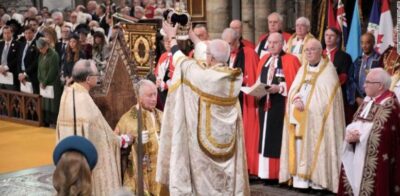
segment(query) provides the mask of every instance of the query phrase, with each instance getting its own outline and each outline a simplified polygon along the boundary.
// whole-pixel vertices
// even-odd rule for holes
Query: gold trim
[[[327,67],[328,61],[327,59],[323,59],[324,61],[318,72],[319,73],[316,73],[314,77],[315,77],[312,81],[313,83],[312,88],[310,91],[309,97],[305,106],[306,109],[302,112],[302,117],[297,126],[299,126],[300,134],[300,136],[296,135],[296,127],[293,125],[289,123],[288,117],[286,117],[286,125],[288,128],[288,132],[289,142],[288,146],[289,150],[289,172],[293,175],[297,175],[297,170],[296,145],[295,143],[296,137],[303,137],[305,132],[305,122],[307,122],[307,118],[308,114],[307,109],[308,108],[311,101],[312,97],[311,95],[314,93],[315,87],[315,83],[317,80],[319,76],[325,69]],[[293,92],[297,92],[293,94],[295,94],[298,92],[302,85],[305,81],[306,76],[308,73],[307,69],[308,65],[303,65],[303,73],[302,78],[300,84]],[[301,159],[303,156],[303,143],[301,146],[301,150],[300,157]],[[289,101],[291,100],[293,95],[289,97]],[[288,110],[290,110],[290,108],[288,105]]]
[[[327,118],[332,108],[334,99],[339,88],[341,86],[339,82],[338,82],[335,87],[334,90],[329,99],[328,106],[325,111],[323,116],[322,125],[320,129],[320,131],[316,147],[316,149],[315,149],[312,163],[310,172],[308,175],[311,177],[315,169],[318,157],[320,146],[322,142],[322,140],[324,136],[324,129]]]
[[[210,103],[206,103],[206,134],[207,138],[213,146],[217,147],[218,148],[227,148],[233,145],[231,144],[235,141],[236,135],[235,135],[229,143],[223,143],[225,144],[218,143],[212,135],[211,132],[211,105]]]

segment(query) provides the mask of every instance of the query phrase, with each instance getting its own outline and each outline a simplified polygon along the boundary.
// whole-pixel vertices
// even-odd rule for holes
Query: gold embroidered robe
[[[315,38],[314,37],[311,33],[309,33],[305,36],[302,44],[300,48],[301,53],[297,54],[298,53],[293,53],[293,50],[295,46],[293,42],[297,39],[297,37],[295,33],[290,37],[290,38],[287,43],[286,48],[286,52],[296,56],[299,60],[302,65],[306,63],[308,61],[305,59],[305,55],[302,55],[306,52],[304,51],[305,47],[305,45],[311,38]]]
[[[160,195],[160,185],[155,181],[156,169],[158,146],[158,140],[160,132],[160,126],[162,115],[162,111],[155,109],[154,111],[150,111],[142,109],[143,126],[143,130],[147,130],[149,133],[149,142],[143,145],[144,158],[143,165],[143,172],[144,186],[145,192],[150,193],[153,195]],[[121,117],[116,127],[119,131],[120,134],[130,134],[136,138],[138,134],[137,132],[138,124],[138,111],[137,106],[133,106],[132,108]],[[137,180],[137,155],[134,144],[130,146],[131,150],[128,159],[128,163],[127,168],[123,172],[124,180],[123,185],[129,189],[133,192],[136,192]]]
[[[92,171],[92,183],[93,195],[100,196],[108,196],[112,194],[121,187],[120,164],[120,141],[108,124],[87,90],[79,84],[75,83],[70,87],[65,88],[62,96],[56,130],[57,134],[57,142],[66,137],[74,135],[73,104],[73,90],[75,90],[75,102],[76,116],[77,134],[90,140],[95,146],[98,153],[98,161],[96,166]]]
[[[321,59],[316,72],[311,72],[308,64],[301,67],[298,72],[292,85],[288,95],[284,128],[283,129],[279,180],[281,183],[290,181],[293,176],[297,176],[316,184],[324,188],[336,193],[338,186],[340,166],[340,153],[345,127],[343,99],[339,81],[334,65],[326,59]],[[311,86],[305,105],[304,111],[300,112],[294,108],[294,98],[306,83]],[[296,139],[301,139],[301,149],[296,149]],[[297,163],[296,151],[298,151],[300,156]]]
[[[184,56],[181,51],[177,51],[173,57],[175,69],[171,85],[164,110],[164,116],[161,131],[160,146],[158,156],[156,181],[169,186],[170,195],[211,195],[215,196],[232,195],[250,195],[243,135],[243,126],[240,106],[238,102],[238,96],[242,83],[242,77],[238,69],[232,69],[222,64],[208,68],[204,68],[195,61]]]

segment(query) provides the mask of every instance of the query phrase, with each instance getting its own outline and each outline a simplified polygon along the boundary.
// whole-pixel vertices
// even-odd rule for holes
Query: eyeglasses
[[[365,84],[381,84],[381,82],[375,82],[373,81],[365,80]]]
[[[319,50],[319,48],[307,48],[303,51],[308,52],[315,52]]]

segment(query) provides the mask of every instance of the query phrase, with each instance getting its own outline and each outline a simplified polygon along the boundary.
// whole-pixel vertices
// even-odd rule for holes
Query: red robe
[[[284,73],[285,79],[287,86],[287,92],[289,92],[289,90],[294,79],[296,75],[298,70],[301,66],[301,65],[297,57],[288,53],[284,53],[280,58],[282,59],[282,66]],[[261,73],[262,68],[270,57],[270,54],[267,54],[262,57],[258,65],[257,71],[257,75],[258,77]]]
[[[400,111],[400,107],[394,94],[389,91],[387,91],[376,99],[372,105],[370,112],[371,114],[361,120],[373,122],[373,123],[367,142],[364,166],[362,170],[362,176],[359,195],[400,195]],[[343,164],[342,165],[339,186],[338,195],[353,195],[352,189],[349,183]],[[368,102],[364,102],[359,108],[354,116],[355,118],[353,121],[359,120],[359,116]]]
[[[246,47],[248,47],[254,50],[255,48],[255,47],[254,43],[246,39],[241,38],[243,39],[240,40],[242,44]]]
[[[258,171],[258,137],[259,131],[257,110],[257,106],[256,101],[254,97],[243,94],[243,102],[240,104],[242,105],[243,117],[244,135],[246,152],[248,169],[250,173],[256,175]],[[240,46],[237,56],[234,63],[234,67],[244,69],[243,74],[243,86],[252,86],[256,81],[256,73],[257,67],[259,60],[258,56],[252,48]]]
[[[168,70],[165,70],[169,73],[165,76],[164,75],[163,81],[165,82],[165,86],[163,91],[159,91],[157,98],[157,104],[156,108],[163,110],[168,90],[168,81],[172,79],[173,74],[174,70],[174,66],[172,62],[172,56],[173,55],[169,56],[168,55],[169,52],[164,52],[160,57],[156,66],[153,72],[157,79],[159,75],[159,69],[158,71],[159,66],[163,63],[168,59],[169,61]]]
[[[270,139],[266,139],[263,147],[263,139],[261,138],[260,139],[258,144],[259,148],[258,152],[261,156],[264,148],[264,153],[263,157],[268,158],[268,167],[265,165],[260,165],[265,172],[259,171],[259,177],[270,179],[279,179],[279,158],[281,143],[281,141],[274,141]],[[289,92],[289,90],[298,70],[301,66],[300,62],[296,56],[286,53],[282,51],[279,56],[280,60],[279,62],[282,67],[286,84],[286,91]],[[268,118],[274,123],[281,123],[281,125],[276,124],[274,125],[267,125],[266,134],[267,136],[264,138],[275,138],[282,137],[283,125],[284,111],[279,111],[279,105],[277,106],[274,107],[278,107],[278,110],[275,109],[271,110],[272,114],[268,114]],[[259,114],[260,138],[263,135],[264,114],[263,107],[264,105],[261,98],[259,108]],[[261,59],[258,65],[257,78],[261,77],[261,73],[263,68],[271,56],[270,54],[265,54]],[[268,176],[261,176],[266,174],[264,173],[268,173]],[[265,154],[266,150],[270,153]],[[261,160],[260,164],[263,164]]]
[[[285,42],[289,42],[288,41],[290,38],[291,36],[292,35],[286,32],[281,32],[281,33],[283,37]],[[266,34],[261,34],[263,35],[259,36],[258,43],[262,42],[261,41],[269,36],[269,33],[264,33]]]

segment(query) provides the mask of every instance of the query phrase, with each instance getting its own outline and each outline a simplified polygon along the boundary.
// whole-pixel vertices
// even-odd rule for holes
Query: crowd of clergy
[[[0,74],[13,73],[13,85],[0,84],[1,89],[20,91],[29,82],[32,86],[32,93],[37,93],[48,86],[54,86],[54,98],[43,98],[44,118],[46,125],[57,127],[57,142],[68,136],[79,134],[92,142],[98,153],[97,166],[91,169],[91,195],[110,195],[123,186],[134,193],[138,192],[138,180],[142,181],[147,195],[250,195],[249,183],[279,184],[283,187],[293,187],[302,192],[333,193],[340,195],[400,195],[400,56],[397,52],[397,32],[392,33],[394,45],[381,54],[375,51],[376,41],[373,33],[365,32],[360,36],[362,55],[353,60],[342,48],[341,31],[330,26],[325,30],[323,40],[317,40],[310,31],[310,20],[300,16],[296,21],[293,34],[282,31],[283,17],[277,12],[268,15],[268,30],[254,43],[242,38],[242,22],[234,19],[223,31],[218,39],[210,39],[205,25],[196,25],[188,32],[195,49],[179,47],[176,38],[176,28],[164,22],[164,49],[153,72],[155,80],[143,80],[138,83],[138,104],[129,109],[121,118],[116,127],[110,127],[88,93],[102,77],[110,51],[109,44],[118,28],[112,26],[107,14],[115,6],[89,1],[87,7],[79,6],[69,13],[67,21],[62,17],[67,13],[42,11],[32,7],[25,14],[25,19],[16,12],[11,18],[6,12],[1,15]],[[139,11],[151,19],[165,4],[151,0],[131,11],[127,7],[116,10],[140,18]],[[138,140],[143,146],[143,160],[137,160],[137,150]],[[143,129],[138,137],[138,118],[142,119]],[[57,182],[56,191],[62,190],[62,182]],[[143,172],[136,171],[140,163]],[[18,25],[24,29],[18,32]]]

